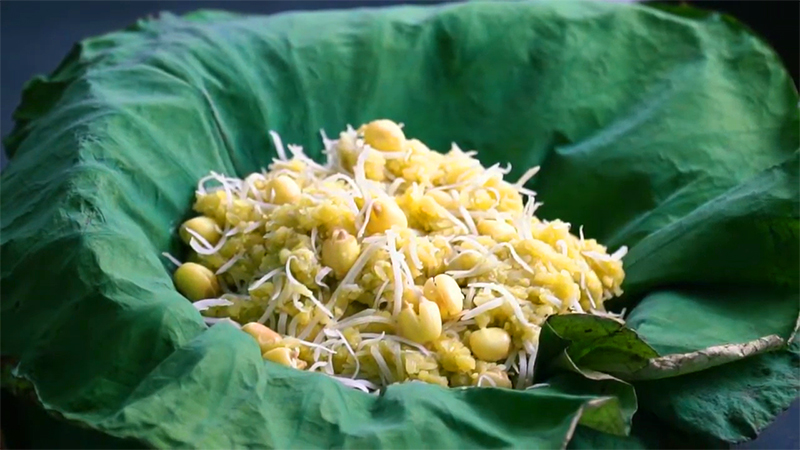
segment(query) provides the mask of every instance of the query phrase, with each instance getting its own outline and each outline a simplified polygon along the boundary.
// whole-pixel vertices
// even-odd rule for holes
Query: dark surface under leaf
[[[17,126],[6,142],[12,161],[1,177],[2,356],[14,359],[14,373],[32,381],[37,401],[74,424],[153,447],[551,448],[569,446],[634,447],[668,445],[679,435],[697,445],[710,446],[752,437],[797,395],[797,354],[786,349],[671,379],[629,383],[595,373],[645,363],[648,358],[776,334],[786,339],[796,322],[798,302],[798,95],[775,53],[743,27],[719,15],[690,11],[666,12],[633,4],[537,3],[474,4],[244,17],[212,11],[140,22],[126,30],[81,42],[52,75],[30,81],[16,114]],[[531,186],[541,194],[543,218],[567,220],[612,247],[628,245],[626,295],[631,330],[584,315],[550,320],[554,334],[543,340],[537,367],[550,385],[520,392],[489,389],[447,390],[415,383],[391,387],[377,397],[350,390],[321,375],[294,371],[263,362],[253,341],[224,324],[206,330],[197,311],[174,290],[161,251],[179,252],[174,228],[188,215],[195,182],[210,170],[242,175],[267,165],[273,152],[267,129],[319,156],[318,129],[333,133],[380,116],[405,123],[407,133],[443,150],[454,140],[463,148],[476,148],[483,163],[512,162],[512,179],[534,164],[543,167]],[[96,435],[64,433],[63,440],[83,443]],[[633,415],[631,437],[612,436],[627,431]],[[40,420],[34,411],[26,424]]]

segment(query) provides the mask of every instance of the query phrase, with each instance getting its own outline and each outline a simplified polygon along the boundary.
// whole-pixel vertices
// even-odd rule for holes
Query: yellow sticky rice
[[[464,152],[455,143],[447,153],[435,152],[418,140],[407,138],[398,124],[382,119],[355,130],[349,126],[335,141],[323,136],[325,165],[308,158],[297,145],[284,147],[277,133],[271,132],[279,155],[266,170],[241,179],[213,173],[199,182],[193,210],[216,221],[221,238],[214,244],[192,237],[190,260],[215,272],[223,293],[219,298],[195,302],[209,323],[229,319],[238,324],[260,322],[284,337],[262,349],[290,348],[295,367],[327,374],[352,387],[371,392],[392,383],[416,380],[446,386],[495,386],[522,389],[531,386],[540,326],[549,315],[579,313],[608,315],[602,303],[622,293],[624,247],[612,255],[593,239],[571,233],[571,225],[559,220],[547,221],[536,217],[535,193],[523,187],[539,168],[528,170],[516,183],[503,180],[511,166],[483,167],[473,152]],[[397,320],[404,308],[416,312],[424,298],[426,281],[443,273],[453,278],[463,294],[463,309],[454,315],[444,312],[439,336],[422,343],[402,334]],[[471,347],[470,335],[486,327],[503,329],[512,340],[507,355],[497,361],[480,360]],[[322,264],[322,246],[337,233],[357,238],[358,257],[344,274]],[[399,207],[406,219],[386,229],[370,225],[377,204]],[[299,189],[289,200],[276,201],[275,178],[291,179]],[[376,127],[375,136],[364,136]]]

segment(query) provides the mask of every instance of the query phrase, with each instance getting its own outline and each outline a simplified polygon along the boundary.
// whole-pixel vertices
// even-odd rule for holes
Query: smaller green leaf
[[[614,318],[594,315],[580,314],[552,316],[547,320],[545,327],[551,327],[553,332],[563,339],[569,341],[567,352],[578,367],[604,372],[632,372],[647,366],[648,360],[659,356],[657,352],[639,337],[636,332],[628,328],[620,321]]]
[[[570,394],[597,397],[584,404],[579,424],[599,431],[625,437],[629,433],[633,416],[637,409],[636,395],[631,385],[612,376],[589,369],[584,369],[575,364],[569,353],[569,341],[559,336],[550,325],[545,325],[540,336],[540,351],[537,358],[537,380],[546,379],[546,383],[537,384]]]
[[[609,376],[596,377],[578,372],[560,374],[548,380],[549,387],[558,391],[573,395],[592,396],[596,397],[585,404],[579,421],[581,425],[603,432],[625,437],[630,433],[631,421],[637,409],[637,401],[635,392],[632,385]]]

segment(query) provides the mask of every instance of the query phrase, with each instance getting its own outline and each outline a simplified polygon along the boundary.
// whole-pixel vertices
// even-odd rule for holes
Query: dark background
[[[48,73],[55,68],[76,41],[120,29],[145,16],[163,11],[179,14],[202,8],[224,9],[244,13],[268,14],[290,10],[308,10],[391,5],[401,3],[430,4],[444,1],[417,2],[351,0],[347,1],[66,1],[35,2],[31,1],[0,1],[0,134],[5,137],[13,127],[12,113],[20,101],[20,93],[25,82],[35,75]],[[800,32],[798,25],[800,14],[800,3],[795,0],[778,1],[720,1],[660,2],[670,4],[689,3],[699,7],[728,13],[746,24],[773,46],[781,57],[797,84],[800,52]],[[739,447],[765,449],[800,449],[800,409],[797,401],[759,439]],[[7,163],[4,150],[0,156],[0,168]]]

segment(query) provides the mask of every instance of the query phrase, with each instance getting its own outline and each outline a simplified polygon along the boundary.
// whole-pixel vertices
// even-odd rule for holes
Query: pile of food
[[[299,146],[288,145],[288,156],[277,134],[271,133],[279,156],[267,170],[239,179],[213,173],[199,181],[194,208],[200,215],[182,224],[179,235],[191,248],[189,262],[180,264],[174,275],[176,287],[212,322],[231,319],[257,340],[265,359],[296,368],[327,374],[355,388],[370,392],[392,383],[416,380],[447,386],[493,386],[522,389],[531,386],[540,326],[549,315],[575,313],[607,314],[603,302],[622,293],[624,247],[611,255],[597,241],[570,233],[570,223],[537,219],[535,193],[523,187],[539,168],[532,168],[513,184],[502,179],[511,168],[494,165],[485,169],[472,152],[464,152],[455,145],[445,154],[433,151],[417,139],[407,139],[400,124],[378,119],[355,130],[349,127],[334,141],[322,135],[327,162],[323,166],[305,155]]]

